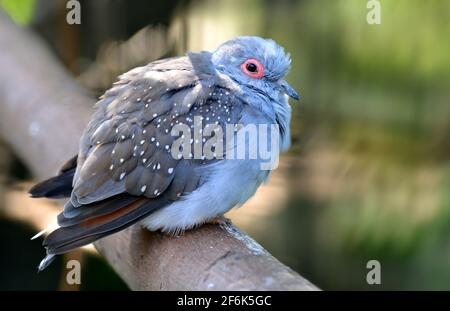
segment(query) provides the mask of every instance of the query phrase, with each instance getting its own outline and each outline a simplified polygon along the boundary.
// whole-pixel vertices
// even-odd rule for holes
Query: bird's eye
[[[252,63],[247,63],[246,66],[247,71],[254,73],[258,72],[258,68],[257,68],[256,64]]]
[[[242,63],[241,68],[243,72],[243,73],[252,78],[260,78],[264,76],[264,67],[258,60],[254,59],[247,59],[246,61]]]

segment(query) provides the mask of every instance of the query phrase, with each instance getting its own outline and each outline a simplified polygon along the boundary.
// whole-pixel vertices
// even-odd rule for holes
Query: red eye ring
[[[241,69],[243,73],[252,78],[260,78],[264,76],[264,67],[257,59],[251,58],[250,58],[241,64]]]

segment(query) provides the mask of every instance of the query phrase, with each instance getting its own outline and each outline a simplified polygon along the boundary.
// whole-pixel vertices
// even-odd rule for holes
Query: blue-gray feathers
[[[171,136],[173,127],[180,122],[193,127],[192,120],[196,117],[201,117],[205,124],[213,123],[223,128],[230,124],[277,124],[281,134],[280,147],[275,150],[285,150],[289,147],[291,110],[287,100],[288,96],[298,99],[298,95],[283,79],[289,70],[291,60],[281,47],[272,40],[255,37],[240,37],[224,43],[213,52],[190,53],[186,56],[160,60],[132,70],[122,75],[117,83],[103,95],[95,106],[96,110],[81,139],[78,157],[67,163],[59,175],[35,186],[30,192],[35,197],[69,197],[64,210],[58,217],[59,228],[51,233],[43,242],[48,254],[39,268],[44,269],[52,260],[54,256],[71,250],[123,229],[139,221],[150,230],[162,230],[166,232],[176,232],[188,229],[223,214],[235,206],[243,204],[267,177],[270,172],[261,170],[258,160],[197,159],[190,156],[186,158],[173,157],[170,149],[176,137]],[[243,72],[242,66],[248,59],[257,59],[264,67],[264,74],[255,79]],[[193,138],[187,145],[191,144],[192,149],[196,143]],[[227,144],[226,136],[222,144]]]

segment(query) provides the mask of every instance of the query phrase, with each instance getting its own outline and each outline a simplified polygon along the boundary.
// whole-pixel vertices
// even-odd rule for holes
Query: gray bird
[[[287,98],[299,99],[297,94],[284,79],[290,67],[290,57],[272,40],[246,36],[225,42],[213,52],[189,53],[185,56],[160,60],[132,70],[120,76],[118,82],[102,96],[95,106],[95,112],[81,137],[78,155],[65,164],[58,175],[34,186],[30,191],[31,197],[70,198],[57,218],[59,228],[50,233],[43,242],[47,255],[39,265],[39,270],[45,269],[55,256],[87,244],[139,222],[144,228],[171,233],[178,233],[204,223],[213,221],[234,207],[245,203],[267,178],[270,171],[261,169],[262,157],[229,157],[241,146],[248,147],[252,144],[249,137],[238,139],[238,135],[246,126],[268,124],[277,126],[279,135],[276,148],[270,148],[274,152],[284,151],[289,147],[291,110]],[[210,145],[210,154],[204,153],[210,137],[198,136],[209,129],[215,140]],[[183,127],[194,131],[192,135],[178,131],[179,135],[174,135],[174,130]],[[223,134],[228,125],[233,125],[232,135],[218,135],[221,127]],[[192,152],[199,146],[202,153]],[[271,138],[266,143],[276,141]]]

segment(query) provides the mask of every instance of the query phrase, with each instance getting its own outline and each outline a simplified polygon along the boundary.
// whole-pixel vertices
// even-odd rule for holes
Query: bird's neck
[[[259,100],[253,96],[245,101],[248,105],[247,116],[245,119],[244,124],[252,123],[256,122],[260,124],[275,125],[278,127],[279,137],[279,151],[283,152],[288,150],[291,142],[290,131],[291,112],[291,108],[285,95],[281,95],[277,100],[263,101]]]
[[[291,112],[291,108],[286,97],[283,94],[283,98],[276,102],[274,106],[275,115],[276,117],[276,121],[278,124],[280,132],[280,150],[283,152],[289,149],[291,143],[290,130]]]

